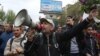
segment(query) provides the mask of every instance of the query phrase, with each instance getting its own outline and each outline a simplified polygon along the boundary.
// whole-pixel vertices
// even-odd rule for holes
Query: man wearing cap
[[[42,21],[42,25],[43,24],[41,33],[37,35],[37,37],[33,42],[33,46],[30,48],[34,48],[34,50],[37,54],[34,56],[60,56],[61,50],[60,52],[59,47],[63,45],[64,46],[66,46],[74,36],[79,35],[82,30],[92,21],[93,21],[93,17],[95,16],[95,12],[91,11],[89,17],[82,22],[77,25],[71,29],[67,31],[62,32],[59,36],[61,41],[57,42],[56,39],[55,32],[54,34],[53,30],[55,26],[52,20],[51,19],[47,19],[43,18],[39,21]],[[72,55],[68,55],[67,52],[67,48],[66,48],[62,50],[66,52],[63,53],[61,54],[65,54],[65,56],[70,56]]]
[[[60,51],[59,53],[58,47],[55,36],[54,35],[53,30],[55,26],[52,20],[51,19],[47,19],[43,18],[41,19],[42,21],[42,26],[43,24],[41,33],[38,34],[37,38],[33,41],[34,43],[33,42],[34,45],[30,48],[33,48],[29,50],[35,49],[34,50],[36,54],[34,55],[36,56],[60,56]],[[33,53],[30,53],[30,56],[33,56],[31,54]],[[27,44],[29,42],[28,40]],[[27,51],[27,50],[26,49],[26,51]],[[26,55],[25,54],[25,56],[26,56]]]

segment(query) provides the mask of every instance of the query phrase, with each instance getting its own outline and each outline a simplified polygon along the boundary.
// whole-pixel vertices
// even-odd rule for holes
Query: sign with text
[[[62,2],[60,1],[53,1],[49,0],[51,1],[46,0],[42,0],[44,1],[41,0],[41,5],[40,11],[44,13],[47,12],[57,13],[62,12]]]

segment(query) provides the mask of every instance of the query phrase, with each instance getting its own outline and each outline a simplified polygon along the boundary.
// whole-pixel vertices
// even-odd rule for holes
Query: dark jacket
[[[49,39],[48,40],[45,34],[43,32],[42,35],[36,37],[36,38],[33,42],[29,42],[29,40],[25,45],[25,51],[26,49],[25,53],[26,51],[25,56],[49,56],[50,53],[50,56],[60,56],[60,54],[59,50],[57,46],[54,46],[57,44],[55,43],[54,42],[53,36],[54,38],[53,34],[55,33],[51,33],[49,37]],[[29,47],[30,49],[30,47],[33,43],[32,49],[31,47],[30,52],[28,49],[28,53],[27,50]],[[49,50],[48,47],[48,41],[49,40]]]
[[[59,34],[60,40],[58,41],[60,49],[60,52],[59,54],[59,50],[56,48],[55,47],[53,44],[54,44],[52,40],[53,35],[52,37],[53,34],[52,34],[48,37],[50,38],[49,40],[50,48],[49,46],[50,50],[49,48],[50,52],[50,56],[60,56],[60,54],[61,53],[65,55],[66,56],[71,56],[69,55],[70,51],[70,48],[65,48],[70,44],[70,40],[75,36],[79,36],[79,38],[81,34],[80,34],[82,31],[89,23],[87,20],[84,20],[84,21],[80,23],[71,29],[67,31],[65,31]],[[48,47],[47,42],[47,38],[44,33],[42,37],[37,37],[39,38],[37,38],[36,42],[33,43],[36,44],[32,46],[35,46],[31,49],[36,49],[32,51],[35,51],[36,55],[39,56],[49,56],[48,53]],[[81,39],[80,37],[78,40]],[[42,42],[41,39],[41,38],[42,38]],[[81,44],[81,43],[80,42],[80,44]],[[41,44],[42,44],[42,45],[41,46]],[[81,45],[81,47],[82,47],[82,46]]]
[[[4,52],[4,50],[6,46],[7,42],[9,39],[10,38],[14,35],[13,34],[12,32],[3,32],[0,37],[2,42],[0,48],[0,53],[3,54]]]
[[[28,41],[25,43],[24,50],[24,56],[37,56],[36,51],[38,47],[37,44],[38,46],[38,41],[34,41],[30,42],[32,41]],[[37,43],[36,44],[36,42],[37,42]]]
[[[85,55],[87,53],[93,56],[98,56],[98,50],[97,43],[98,45],[96,38],[87,34],[86,36],[85,34],[85,40],[86,44],[85,49]]]
[[[74,25],[69,25],[67,24],[62,27],[63,31],[71,29],[73,26]]]
[[[85,45],[84,40],[84,36],[83,32],[82,32],[85,27],[86,29],[86,26],[90,23],[88,21],[84,20],[84,21],[78,24],[70,29],[65,31],[62,33],[61,32],[59,44],[60,50],[63,55],[64,56],[70,56],[70,48],[71,44],[70,46],[71,43],[70,42],[73,37],[76,37],[76,42],[77,40],[79,50],[80,56],[84,56],[83,53],[84,47]]]

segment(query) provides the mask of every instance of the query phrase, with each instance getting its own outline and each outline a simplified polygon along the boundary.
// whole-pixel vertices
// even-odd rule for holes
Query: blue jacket
[[[2,53],[3,55],[4,51],[4,50],[6,46],[6,44],[9,39],[10,38],[14,35],[13,34],[12,32],[3,32],[1,36],[0,36],[2,43],[0,47],[0,53]]]

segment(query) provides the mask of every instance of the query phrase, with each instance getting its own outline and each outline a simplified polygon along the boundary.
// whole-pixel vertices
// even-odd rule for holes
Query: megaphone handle
[[[22,38],[22,39],[20,43],[21,47],[23,48],[25,47],[21,45],[23,44],[21,44],[23,40],[24,40],[27,33],[30,27],[26,30],[26,31]]]
[[[32,23],[32,19],[30,19],[31,23],[29,24],[29,28],[31,27]],[[30,29],[28,29],[28,30],[29,30]]]

